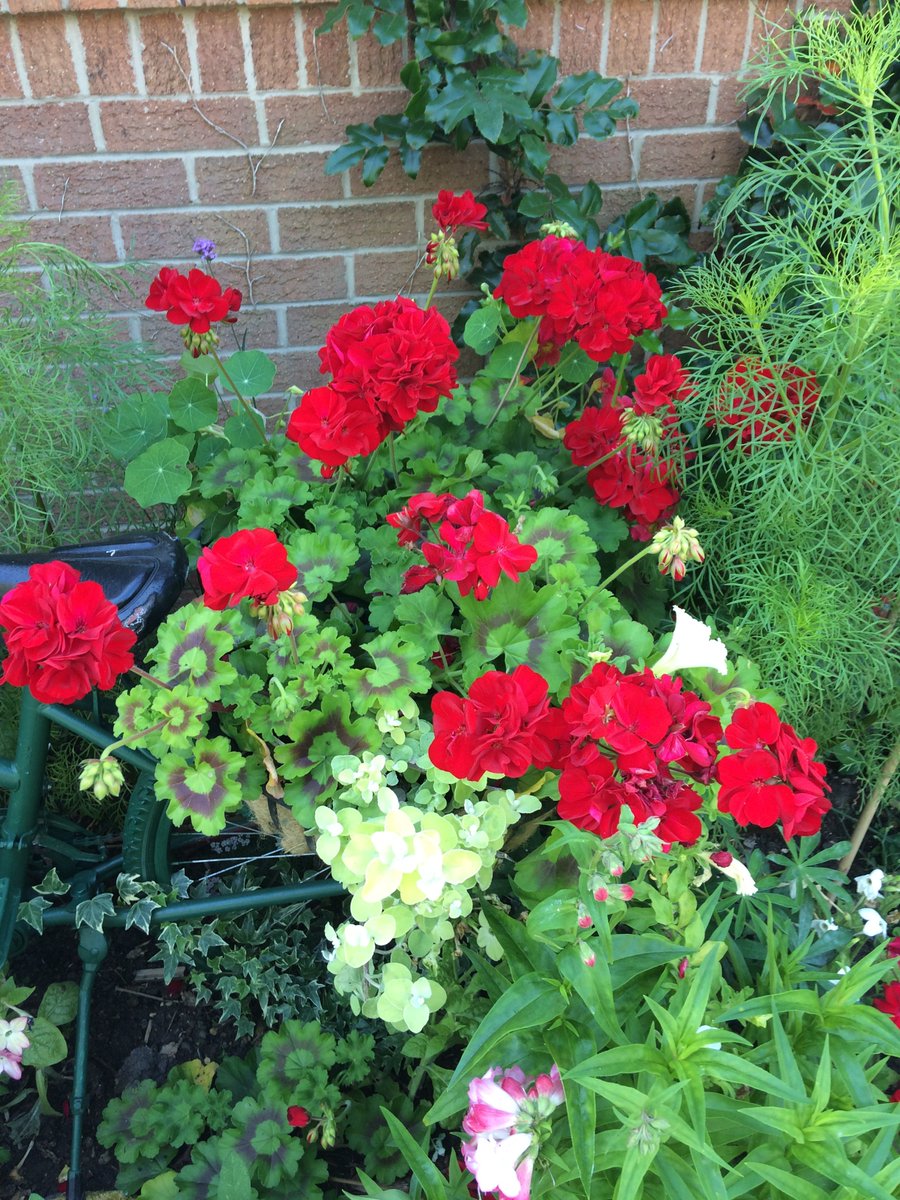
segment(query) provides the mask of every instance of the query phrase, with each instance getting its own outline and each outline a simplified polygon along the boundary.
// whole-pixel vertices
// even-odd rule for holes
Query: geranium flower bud
[[[553,236],[555,237],[577,239],[579,235],[572,225],[564,221],[552,221],[543,224],[540,228],[540,233],[542,237]]]
[[[180,331],[186,349],[190,351],[194,358],[211,353],[219,343],[219,339],[215,331],[211,329],[202,333],[195,333],[189,325],[183,327]]]
[[[652,552],[659,555],[659,569],[662,574],[671,574],[677,582],[684,578],[687,562],[702,563],[706,557],[698,539],[698,530],[687,528],[681,516],[675,516],[670,524],[663,527],[653,536],[651,544]]]
[[[441,230],[433,235],[426,248],[426,263],[432,266],[434,276],[438,279],[444,276],[448,281],[452,281],[459,273],[459,254],[454,237],[446,234]]]
[[[110,795],[118,796],[124,783],[124,776],[120,763],[114,758],[108,757],[87,760],[83,762],[79,780],[79,790],[86,791],[91,789],[97,799],[102,800]]]
[[[663,433],[662,422],[657,416],[639,413],[634,408],[626,408],[622,414],[622,430],[625,442],[635,446],[647,453],[655,453],[659,446]]]

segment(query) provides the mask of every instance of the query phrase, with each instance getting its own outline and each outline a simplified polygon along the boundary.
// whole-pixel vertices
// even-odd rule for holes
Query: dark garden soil
[[[105,1104],[127,1087],[147,1077],[161,1083],[172,1065],[195,1058],[220,1061],[225,1055],[245,1051],[251,1039],[235,1039],[234,1025],[217,1026],[215,1010],[195,1005],[187,990],[171,995],[160,977],[149,981],[135,977],[138,971],[159,967],[148,963],[157,943],[137,933],[116,931],[95,985],[92,1015],[89,1078],[89,1109],[85,1123],[82,1176],[87,1192],[114,1188],[117,1166],[110,1151],[98,1145],[94,1136]],[[0,1167],[0,1200],[25,1200],[33,1192],[50,1199],[65,1188],[57,1184],[69,1160],[70,1119],[65,1116],[41,1118],[39,1134],[16,1145],[9,1140],[8,1128],[0,1128],[0,1144],[11,1151],[9,1163]],[[71,930],[55,930],[32,942],[24,954],[10,964],[17,984],[35,986],[35,1004],[51,982],[81,979],[76,936]],[[55,1109],[68,1112],[67,1097],[71,1082],[71,1060],[54,1069],[48,1096]],[[66,1031],[70,1054],[74,1048],[74,1033],[71,1026]]]

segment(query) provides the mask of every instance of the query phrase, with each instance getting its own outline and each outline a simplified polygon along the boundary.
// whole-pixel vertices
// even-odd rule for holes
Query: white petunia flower
[[[868,874],[859,876],[854,878],[857,891],[866,901],[873,902],[881,897],[881,889],[885,874],[883,870],[877,868]]]
[[[650,668],[655,676],[671,675],[680,670],[696,668],[710,668],[723,675],[727,674],[727,649],[723,642],[713,638],[710,630],[704,623],[692,617],[677,606],[673,606],[675,617],[675,627],[669,647],[661,658]]]
[[[887,924],[884,918],[877,910],[870,908],[860,908],[859,915],[864,921],[862,933],[869,937],[885,937],[887,934]]]

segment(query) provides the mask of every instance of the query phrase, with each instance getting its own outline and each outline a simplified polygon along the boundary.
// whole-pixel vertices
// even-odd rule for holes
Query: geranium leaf
[[[187,761],[182,753],[166,754],[156,767],[156,791],[161,799],[168,800],[167,815],[174,823],[181,824],[188,820],[198,832],[212,836],[226,826],[226,812],[240,806],[243,792],[238,775],[243,766],[243,756],[232,749],[227,738],[218,737],[210,739],[198,739],[194,745],[192,759]]]
[[[298,586],[311,601],[320,601],[326,598],[335,585],[347,579],[351,568],[359,557],[359,550],[353,542],[341,536],[301,531],[290,535],[285,541],[290,561],[296,566],[298,573]]]

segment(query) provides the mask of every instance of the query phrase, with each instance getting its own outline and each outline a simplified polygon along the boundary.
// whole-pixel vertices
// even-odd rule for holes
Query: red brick
[[[269,354],[277,369],[276,386],[286,390],[289,386],[296,386],[306,390],[312,387],[319,386],[326,380],[319,372],[319,359],[316,350],[294,351]]]
[[[716,132],[710,133],[648,135],[644,140],[641,152],[640,175],[641,180],[676,178],[685,179],[717,178],[735,170],[743,157],[746,149],[737,133]]]
[[[81,12],[108,10],[116,6],[109,0],[68,0],[68,9],[72,11]]]
[[[399,82],[400,72],[409,57],[408,48],[405,41],[399,41],[382,47],[375,37],[370,34],[355,42],[359,80],[363,88],[390,86]]]
[[[702,61],[702,71],[725,73],[736,70],[742,65],[749,12],[748,4],[741,0],[708,0],[708,9]]]
[[[250,12],[250,37],[256,82],[258,90],[295,90],[299,82],[299,73],[294,16],[293,9],[265,9]]]
[[[78,89],[71,53],[65,34],[64,18],[62,14],[20,16],[17,24],[22,51],[33,98],[77,95]]]
[[[9,21],[0,24],[0,97],[7,98],[20,98],[23,94],[22,88],[12,53]]]
[[[743,118],[746,114],[746,102],[738,98],[747,85],[731,75],[720,80],[718,87],[716,102],[715,119],[716,124],[728,124]]]
[[[509,35],[522,50],[537,49],[549,52],[553,43],[555,0],[527,0],[527,23],[525,28],[509,27],[507,31]],[[565,62],[562,68],[567,72],[570,68]],[[565,22],[565,11],[563,11],[563,22]]]
[[[415,205],[411,202],[382,203],[357,203],[340,207],[322,206],[316,209],[279,209],[282,253],[315,250],[339,250],[383,246],[416,245]]]
[[[195,15],[197,39],[197,55],[201,80],[198,91],[207,94],[219,92],[241,92],[246,90],[244,63],[244,52],[237,9],[199,9]]]
[[[642,74],[646,72],[649,61],[650,38],[653,4],[648,0],[612,0],[606,67],[606,74],[611,75]]]
[[[15,130],[15,151],[17,155],[38,157],[95,151],[95,145],[85,104],[80,103],[56,103],[13,106],[3,106],[3,118],[6,131]]]
[[[398,251],[377,251],[354,254],[354,294],[360,297],[377,297],[397,294],[401,288],[406,292],[428,292],[432,278],[431,268],[422,263],[411,280],[410,276],[415,268],[418,256],[415,250]],[[441,284],[442,289],[447,285]]]
[[[350,82],[349,49],[346,21],[342,20],[331,32],[316,36],[316,30],[325,19],[332,6],[312,4],[302,6],[303,32],[303,45],[307,68],[308,86],[333,87],[348,87]]]
[[[696,55],[701,7],[697,0],[660,0],[655,45],[654,74],[675,74],[693,71]]]
[[[324,175],[324,166],[328,154],[313,152],[298,154],[268,154],[257,170],[255,196],[252,189],[252,171],[246,155],[240,154],[223,157],[204,157],[196,159],[196,172],[200,203],[225,204],[294,202],[313,200],[341,199],[343,194],[340,177]],[[259,162],[262,155],[255,155]]]
[[[174,13],[156,12],[142,14],[140,18],[140,35],[144,76],[147,92],[151,95],[162,95],[188,92],[188,85],[178,65],[189,75],[190,70],[182,16]]]
[[[189,203],[187,183],[183,163],[177,159],[159,159],[106,162],[98,161],[75,163],[36,165],[34,174],[38,205],[56,212],[65,190],[65,207],[70,210],[94,210],[101,211],[175,206]]]
[[[61,8],[60,0],[7,0],[10,14],[58,13]]]
[[[642,197],[640,190],[635,186],[616,187],[602,187],[602,206],[599,216],[599,221],[601,229],[607,226],[630,209],[640,201]]]
[[[655,128],[696,126],[705,124],[709,97],[710,83],[709,79],[664,78],[635,80],[630,82],[630,94],[640,105],[640,113],[631,125],[637,130]]]
[[[580,186],[592,180],[600,184],[606,183],[627,182],[632,178],[633,170],[626,136],[616,136],[605,141],[599,142],[589,138],[582,138],[574,146],[554,148],[551,158],[550,170],[558,174],[572,186]]]
[[[84,13],[79,19],[89,86],[91,94],[111,96],[134,93],[136,89],[130,44],[125,15],[121,11]]]
[[[30,240],[59,244],[89,260],[99,262],[113,262],[116,258],[109,217],[67,217],[63,215],[62,219],[52,218],[29,220],[27,227],[27,235]]]
[[[254,292],[257,302],[271,304],[323,300],[345,300],[347,296],[347,280],[345,259],[337,254],[307,258],[282,258],[261,260],[253,263]]]
[[[149,259],[167,263],[175,259],[189,258],[194,240],[200,237],[212,239],[217,245],[220,258],[242,263],[246,255],[246,247],[243,239],[233,226],[247,234],[252,253],[267,253],[270,247],[266,216],[261,210],[248,210],[240,212],[230,212],[226,219],[211,210],[195,210],[188,212],[125,215],[120,219],[127,257],[133,259]]]
[[[489,163],[487,150],[483,143],[472,143],[463,153],[444,146],[430,147],[423,151],[421,168],[415,179],[410,178],[403,170],[396,155],[392,156],[376,184],[368,188],[362,183],[360,167],[350,171],[351,193],[355,196],[423,195],[435,198],[438,191],[445,188],[457,192],[468,189],[477,192],[489,182]]]
[[[372,92],[355,97],[345,93],[273,97],[267,98],[265,102],[269,133],[272,137],[280,121],[285,119],[278,144],[291,146],[312,143],[337,145],[344,142],[344,128],[350,124],[371,123],[380,114],[401,111],[407,92],[399,90],[392,92]]]
[[[214,149],[235,145],[230,139],[205,122],[188,101],[137,99],[101,103],[101,119],[108,149],[112,151],[144,151]],[[247,97],[234,98],[203,99],[200,106],[207,118],[251,146],[259,139],[254,105]]]
[[[314,305],[296,305],[289,307],[287,317],[288,341],[290,345],[317,347],[323,345],[330,329],[349,309],[349,303]]]
[[[559,55],[562,73],[576,73],[599,69],[602,50],[605,4],[596,0],[566,0],[561,9]]]

